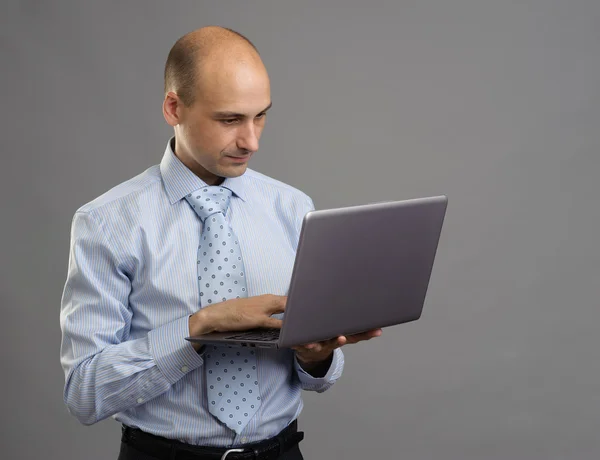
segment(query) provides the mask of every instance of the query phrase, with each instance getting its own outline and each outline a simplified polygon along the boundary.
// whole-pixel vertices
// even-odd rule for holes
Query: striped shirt
[[[277,434],[299,415],[302,409],[301,390],[325,391],[341,376],[344,363],[343,352],[337,348],[327,375],[316,379],[301,369],[292,350],[256,349],[259,386],[262,405],[240,436],[221,423],[208,412],[202,356],[184,338],[189,336],[189,316],[201,308],[196,269],[198,245],[203,223],[183,197],[207,185],[174,156],[171,138],[160,164],[117,186],[77,210],[73,218],[67,278],[62,297],[60,321],[62,331],[61,362],[65,375],[64,400],[69,410],[81,423],[89,425],[111,416],[118,421],[150,433],[196,445],[228,447],[263,440]],[[242,176],[225,179],[222,185],[234,191],[225,217],[238,237],[246,269],[248,296],[266,294],[287,295],[303,216],[314,208],[312,200],[299,190],[248,168]]]

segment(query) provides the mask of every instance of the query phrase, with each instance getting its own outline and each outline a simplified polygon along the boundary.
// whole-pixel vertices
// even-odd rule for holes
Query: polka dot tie
[[[197,265],[201,307],[204,307],[233,298],[247,297],[246,281],[242,257],[237,238],[225,218],[232,192],[227,188],[220,186],[206,186],[186,196],[187,200],[203,222],[203,228],[198,249]],[[205,355],[204,367],[206,371],[207,390],[209,410],[213,415],[239,435],[256,412],[261,402],[257,377],[255,352],[246,348],[234,348],[226,346],[208,346]]]

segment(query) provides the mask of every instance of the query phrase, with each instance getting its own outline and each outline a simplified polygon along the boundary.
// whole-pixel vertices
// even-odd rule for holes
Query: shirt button
[[[181,371],[185,373],[186,372],[189,370],[188,366],[185,366],[185,365],[181,367]]]
[[[241,442],[244,443],[248,442],[247,441],[247,437],[243,437],[242,439],[241,437]]]
[[[141,398],[141,397],[137,399],[137,403],[142,403],[144,401],[143,398]]]

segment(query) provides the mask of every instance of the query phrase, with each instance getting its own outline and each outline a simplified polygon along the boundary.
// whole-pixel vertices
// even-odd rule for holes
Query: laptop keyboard
[[[280,329],[261,329],[259,330],[254,330],[242,332],[237,334],[226,337],[227,339],[246,340],[263,341],[267,341],[278,340],[280,333]]]

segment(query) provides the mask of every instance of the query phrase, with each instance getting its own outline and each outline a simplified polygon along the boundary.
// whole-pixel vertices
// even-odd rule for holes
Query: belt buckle
[[[222,456],[220,460],[226,460],[227,456],[231,453],[240,453],[245,451],[245,449],[235,448],[233,449],[228,449]]]

